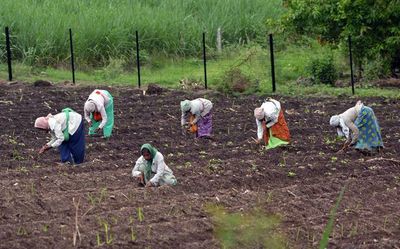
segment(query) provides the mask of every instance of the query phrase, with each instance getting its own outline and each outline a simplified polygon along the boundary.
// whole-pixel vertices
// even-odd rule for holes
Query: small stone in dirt
[[[151,84],[148,85],[146,93],[150,95],[155,94],[161,94],[164,90],[164,89],[156,84],[151,83]]]
[[[42,80],[38,80],[33,83],[35,87],[45,87],[52,86],[52,83],[50,81]]]

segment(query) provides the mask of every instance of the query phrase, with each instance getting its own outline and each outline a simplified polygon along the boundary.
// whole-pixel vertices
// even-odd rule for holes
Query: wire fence
[[[202,58],[195,58],[192,63],[194,70],[199,70],[196,73],[184,72],[183,78],[179,80],[180,84],[185,85],[195,83],[198,87],[201,81],[204,88],[208,89],[208,70],[213,71],[213,67],[217,66],[228,74],[219,80],[231,82],[233,77],[236,81],[232,87],[242,92],[249,87],[246,83],[248,81],[239,68],[251,73],[248,74],[258,75],[254,81],[258,88],[261,81],[265,82],[269,82],[272,92],[279,90],[279,85],[277,82],[283,82],[293,78],[290,72],[297,73],[299,67],[304,67],[308,56],[305,53],[297,55],[297,65],[292,64],[291,58],[287,58],[287,54],[290,53],[296,57],[297,51],[288,51],[281,46],[275,47],[273,34],[266,35],[265,45],[253,49],[249,49],[244,53],[240,55],[236,61],[227,61],[225,56],[222,53],[222,39],[220,34],[221,30],[218,30],[216,45],[217,49],[211,49],[207,40],[207,33],[203,32],[201,41],[202,45]],[[141,66],[143,63],[141,56],[139,31],[135,31],[135,41],[133,50],[136,51],[133,61],[135,61],[137,78],[136,83],[139,89],[142,85],[142,73],[143,73],[146,79],[146,74],[151,74],[153,71],[142,72]],[[8,81],[14,80],[12,63],[13,59],[12,50],[12,42],[9,28],[5,26],[5,51],[2,53],[6,55],[8,74]],[[73,34],[71,29],[69,29],[70,63],[70,68],[72,76],[72,83],[76,83],[75,71],[76,71]],[[349,35],[348,40],[350,79],[350,83],[353,96],[355,93],[354,85],[353,64],[351,37]],[[231,49],[231,51],[225,54],[233,54],[235,49]],[[204,68],[200,78],[200,67]],[[301,60],[302,56],[304,60]]]

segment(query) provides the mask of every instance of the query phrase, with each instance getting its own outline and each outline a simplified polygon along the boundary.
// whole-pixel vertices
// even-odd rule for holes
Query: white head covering
[[[340,119],[339,115],[335,115],[331,117],[330,120],[330,125],[335,127],[340,125]]]
[[[262,120],[265,116],[265,114],[263,108],[259,107],[260,108],[255,108],[254,113],[254,117],[258,120]]]
[[[340,116],[341,115],[335,115],[330,118],[330,125],[336,127],[337,127],[337,132],[338,136],[344,136],[347,138],[349,138],[350,134],[349,129],[346,125],[344,121]]]
[[[181,101],[180,104],[181,110],[182,112],[186,112],[190,111],[191,107],[191,102],[188,100],[183,100],[185,101]]]
[[[84,109],[86,111],[89,113],[91,113],[95,111],[95,105],[91,100],[90,102],[89,100],[85,102]]]

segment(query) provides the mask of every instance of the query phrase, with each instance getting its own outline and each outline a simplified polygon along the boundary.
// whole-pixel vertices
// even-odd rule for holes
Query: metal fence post
[[[204,77],[205,85],[205,89],[207,89],[207,75],[206,60],[206,53],[205,38],[205,32],[203,32],[203,56],[204,72]]]
[[[353,67],[352,50],[351,36],[349,34],[348,38],[349,52],[350,65],[351,75],[351,82],[352,92],[353,96],[355,94],[354,83]]]
[[[271,69],[272,85],[272,89],[274,93],[276,90],[275,73],[274,55],[273,44],[273,38],[272,34],[269,34],[269,41],[270,51]]]
[[[72,75],[73,83],[75,84],[76,80],[75,82],[75,73],[74,56],[73,46],[72,31],[70,27],[69,29],[70,45],[71,61],[71,65]]]
[[[141,82],[140,67],[140,59],[139,50],[140,52],[139,47],[139,38],[138,31],[136,31],[136,61],[137,67],[138,81],[138,85],[139,89],[141,86]]]
[[[9,32],[9,28],[7,27],[5,27],[6,43],[7,60],[8,68],[9,81],[12,81],[13,77],[12,72],[11,55],[10,42]]]

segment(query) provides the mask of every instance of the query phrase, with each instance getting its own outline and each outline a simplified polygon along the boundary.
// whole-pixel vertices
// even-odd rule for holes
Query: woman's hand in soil
[[[348,148],[350,144],[351,143],[347,143],[347,142],[343,145],[342,149],[340,149],[337,153],[337,154],[341,154],[345,153]]]
[[[138,178],[139,182],[144,185],[145,185],[144,178],[144,177],[143,173],[139,175]]]
[[[149,180],[146,185],[146,188],[150,187],[154,187],[154,186]]]
[[[90,120],[88,123],[89,128],[90,127],[92,126],[92,122]]]
[[[182,125],[181,130],[182,135],[186,135],[186,128],[187,127],[183,126]]]
[[[39,151],[39,154],[42,154],[43,153],[50,148],[46,143],[44,146],[43,145]]]

